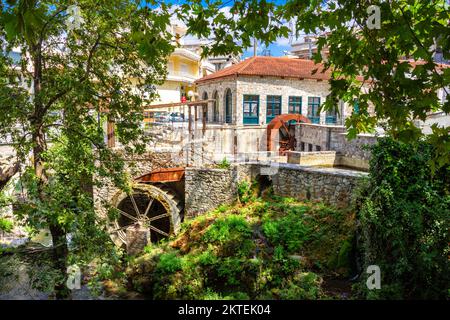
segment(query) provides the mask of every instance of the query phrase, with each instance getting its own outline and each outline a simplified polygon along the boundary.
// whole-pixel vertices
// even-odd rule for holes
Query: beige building
[[[188,100],[196,98],[196,90],[195,81],[214,72],[216,67],[204,59],[202,59],[199,50],[184,46],[183,36],[185,36],[187,29],[183,24],[179,23],[173,22],[170,31],[173,35],[175,44],[178,46],[170,56],[167,63],[167,69],[168,73],[165,83],[156,87],[160,99],[155,100],[152,104],[179,103],[184,96]]]

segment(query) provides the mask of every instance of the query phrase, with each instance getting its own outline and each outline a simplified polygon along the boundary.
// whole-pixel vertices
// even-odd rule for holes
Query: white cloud
[[[226,6],[224,7],[220,9],[219,8],[219,12],[220,12],[224,13],[225,17],[229,19],[232,18],[236,20],[237,18],[237,17],[233,15],[230,11],[231,10],[231,6]]]
[[[276,45],[284,47],[287,47],[291,45],[290,40],[289,38],[280,37],[279,39],[278,37],[275,43]]]

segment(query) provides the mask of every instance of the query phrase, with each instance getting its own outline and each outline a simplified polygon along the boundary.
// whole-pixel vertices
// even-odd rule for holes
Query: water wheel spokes
[[[165,213],[163,214],[149,218],[149,220],[147,221],[151,222],[165,217],[169,217],[170,215],[169,213]]]
[[[138,220],[142,220],[143,218],[143,216],[142,216],[138,207],[135,200],[133,193],[131,193],[130,192],[129,197],[131,201],[137,217],[138,217]]]
[[[119,245],[127,245],[127,229],[136,227],[149,229],[151,241],[155,242],[168,237],[179,230],[181,219],[180,215],[181,211],[181,207],[175,194],[169,189],[164,186],[158,186],[143,184],[138,184],[133,189],[131,193],[119,193],[113,201],[113,205],[118,211],[120,215],[113,223],[111,234],[115,243]]]
[[[169,237],[169,234],[155,227],[150,224],[151,225],[148,225],[150,229],[166,237]]]
[[[147,216],[150,211],[152,205],[154,200],[154,198],[151,198],[149,202],[145,211],[144,216]]]
[[[116,208],[122,216],[123,216],[135,222],[137,222],[140,220],[137,217],[130,214],[118,208]]]

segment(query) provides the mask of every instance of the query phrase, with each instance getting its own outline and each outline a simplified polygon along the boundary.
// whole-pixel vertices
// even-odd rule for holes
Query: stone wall
[[[185,219],[194,217],[205,213],[216,208],[222,204],[231,204],[237,199],[236,173],[236,169],[215,169],[193,168],[186,168],[185,177]]]
[[[320,125],[312,124],[302,123],[296,126],[297,151],[318,151],[335,150],[330,148],[330,141],[331,137],[341,133],[345,132],[345,128],[341,126],[336,126]],[[309,150],[309,145],[311,145],[311,150]]]
[[[348,140],[345,133],[340,133],[331,135],[330,144],[330,149],[335,151],[341,155],[350,158],[356,158],[366,160],[370,160],[370,151],[363,146],[369,146],[375,144],[377,140],[376,136],[368,134],[362,134],[358,135],[355,139]]]
[[[267,176],[272,182],[274,193],[279,196],[295,198],[299,200],[306,200],[322,202],[340,207],[349,207],[353,191],[357,184],[358,180],[367,175],[367,173],[357,171],[331,168],[324,168],[308,167],[290,164],[281,163],[273,164],[271,175]],[[238,175],[239,181],[244,180],[250,181],[257,178],[270,170],[263,170],[265,166],[255,163],[243,164],[238,168]]]
[[[302,97],[302,107],[301,114],[308,115],[308,97],[320,97],[321,102],[324,102],[329,92],[329,83],[326,81],[321,81],[306,79],[292,79],[276,77],[266,77],[240,76],[236,78],[216,79],[199,83],[198,86],[199,97],[203,97],[205,92],[209,98],[213,98],[216,91],[218,94],[218,107],[220,111],[220,122],[223,122],[225,109],[224,100],[225,91],[229,88],[232,90],[233,98],[233,124],[239,125],[243,125],[243,99],[244,95],[259,95],[259,125],[266,125],[267,95],[277,95],[281,96],[282,108],[282,114],[289,113],[288,105],[290,96]],[[343,123],[343,119],[348,113],[351,108],[343,104],[340,113],[344,116],[340,119],[337,119],[337,123]],[[212,108],[213,104],[208,105],[208,119],[212,121]],[[325,123],[326,112],[320,113],[320,123]]]
[[[277,162],[263,163],[247,162],[233,165],[231,169],[222,169],[199,167],[187,167],[185,173],[184,195],[185,209],[185,218],[191,218],[205,213],[216,208],[220,205],[233,203],[237,198],[237,186],[239,181],[245,180],[249,181],[266,174],[272,182],[275,194],[282,196],[292,197],[302,200],[320,201],[342,207],[348,206],[350,202],[350,197],[358,178],[366,174],[362,172],[332,168],[317,168]],[[132,177],[136,178],[159,167],[175,167],[184,165],[182,159],[176,159],[172,153],[148,153],[141,159],[130,159],[129,171]],[[96,203],[100,210],[102,201],[109,201],[118,190],[109,182],[101,188],[96,188],[94,192]],[[135,163],[130,160],[142,160]]]
[[[348,170],[328,168],[317,168],[303,167],[287,164],[281,164],[277,174],[272,177],[274,193],[280,196],[291,197],[300,200],[308,200],[322,202],[340,207],[349,207],[353,191],[359,178],[367,174],[359,172]]]
[[[200,142],[203,141],[202,151],[205,155],[205,160],[212,160],[220,162],[224,158],[232,159],[241,157],[245,157],[265,150],[267,149],[266,136],[266,130],[265,126],[237,126],[233,125],[221,126],[208,125],[204,135],[200,127],[195,132],[195,140]],[[200,166],[201,164],[197,162],[196,165]]]
[[[334,151],[307,152],[292,151],[287,151],[287,162],[293,164],[297,164],[307,166],[329,166],[331,167],[338,164],[337,161],[336,152]]]
[[[355,159],[370,160],[370,152],[363,147],[366,145],[371,145],[376,143],[377,138],[375,135],[367,134],[360,134],[354,139],[348,141],[346,134],[346,128],[339,126],[327,126],[301,123],[296,126],[296,134],[297,144],[296,151],[335,151],[339,156]]]

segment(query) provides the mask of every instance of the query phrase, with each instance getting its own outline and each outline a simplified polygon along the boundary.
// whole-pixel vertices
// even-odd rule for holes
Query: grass
[[[232,206],[222,206],[204,215],[186,222],[178,235],[159,244],[153,244],[147,247],[144,254],[130,263],[126,272],[129,290],[135,290],[153,299],[320,299],[328,297],[322,286],[324,277],[345,278],[351,274],[352,247],[355,224],[353,214],[335,209],[324,205],[297,201],[291,198],[280,198],[269,194],[264,198],[253,196],[247,184],[241,190],[246,199]]]

